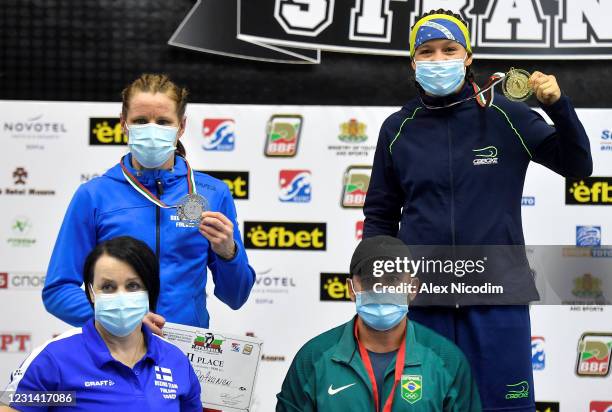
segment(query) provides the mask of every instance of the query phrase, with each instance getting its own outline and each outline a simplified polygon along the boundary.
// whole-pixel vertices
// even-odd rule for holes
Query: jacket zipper
[[[160,259],[160,218],[161,210],[159,206],[156,206],[156,247],[155,252],[159,262]],[[164,192],[162,181],[158,178],[156,181],[156,186],[157,196],[160,200]]]

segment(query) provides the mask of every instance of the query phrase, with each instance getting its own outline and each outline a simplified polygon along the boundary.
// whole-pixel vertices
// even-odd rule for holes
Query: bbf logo
[[[612,333],[586,332],[581,337],[578,344],[578,354],[576,366],[576,373],[578,376],[597,377],[603,377],[608,375],[609,371],[612,353]]]
[[[278,222],[268,222],[244,221],[244,244],[247,249],[265,249],[288,250],[326,250],[326,223]]]
[[[236,136],[235,127],[235,121],[232,119],[204,119],[203,121],[202,132],[204,139],[203,149],[207,151],[234,151]]]
[[[343,178],[343,183],[341,201],[341,206],[345,208],[360,208],[364,205],[370,181],[371,172],[372,168],[369,166],[349,166],[345,172]]]
[[[266,142],[264,152],[265,156],[270,157],[294,157],[297,153],[300,136],[304,118],[300,115],[273,115],[270,119],[267,125],[267,131]]]
[[[26,333],[14,333],[7,332],[3,333],[0,333],[0,352],[29,352],[31,349],[31,335]]]

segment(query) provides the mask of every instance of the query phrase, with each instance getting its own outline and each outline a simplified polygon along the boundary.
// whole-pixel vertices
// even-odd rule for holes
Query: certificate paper
[[[230,412],[249,411],[251,405],[261,352],[262,340],[246,336],[238,336],[195,327],[171,323],[166,323],[163,329],[164,337],[183,351],[189,359],[200,382],[202,390],[201,398],[203,407]]]

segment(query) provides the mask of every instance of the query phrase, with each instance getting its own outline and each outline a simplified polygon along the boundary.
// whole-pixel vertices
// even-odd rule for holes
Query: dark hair
[[[143,283],[148,293],[149,299],[149,307],[152,312],[155,311],[160,289],[159,266],[157,258],[153,251],[149,248],[147,244],[135,238],[127,236],[121,236],[100,243],[90,252],[85,261],[83,275],[86,295],[90,303],[93,306],[89,288],[89,285],[93,284],[95,263],[104,255],[113,257],[131,266]]]
[[[185,114],[188,92],[187,88],[180,87],[175,83],[165,74],[156,74],[144,73],[122,90],[121,94],[122,100],[122,114],[124,118],[127,117],[127,113],[132,96],[137,92],[164,93],[177,104],[177,115],[180,122]],[[180,156],[185,157],[186,153],[185,149],[179,139],[175,153]]]
[[[431,10],[421,15],[416,18],[415,23],[411,28],[411,32],[415,26],[418,21],[427,16],[435,14],[444,14],[455,18],[460,21],[469,29],[468,24],[463,18],[460,14],[454,13],[453,11],[444,9],[439,9],[435,10]],[[474,74],[472,70],[471,65],[466,67],[466,73],[465,77],[468,81],[473,82],[474,80]],[[468,51],[468,56],[471,56],[472,53]]]

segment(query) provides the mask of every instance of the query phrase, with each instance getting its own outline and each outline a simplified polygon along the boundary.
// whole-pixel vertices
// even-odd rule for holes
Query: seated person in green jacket
[[[350,266],[351,279],[348,280],[351,298],[356,304],[357,317],[312,339],[301,348],[292,363],[277,397],[276,411],[338,411],[365,412],[434,411],[477,412],[481,410],[480,398],[466,358],[454,344],[426,327],[408,319],[408,302],[416,293],[419,280],[408,273],[381,273],[381,261],[410,257],[409,249],[399,239],[388,236],[376,236],[362,240],[354,252]],[[382,286],[393,286],[404,285],[403,290],[390,292]]]

